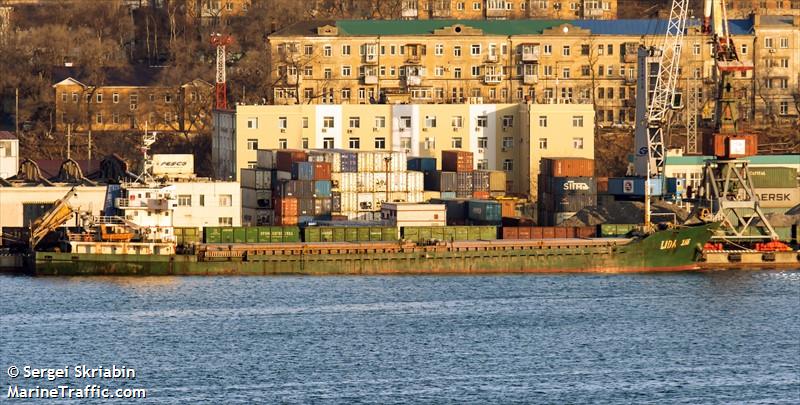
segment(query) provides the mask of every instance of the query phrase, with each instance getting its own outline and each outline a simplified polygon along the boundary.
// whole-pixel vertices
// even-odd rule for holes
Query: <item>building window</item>
[[[463,148],[462,147],[462,138],[460,137],[453,137],[451,140],[451,147],[457,149]]]
[[[562,70],[562,78],[568,79],[569,77],[570,79],[570,68],[564,67]]]
[[[463,117],[461,116],[453,116],[451,122],[452,127],[457,128],[461,128],[463,125]]]
[[[789,103],[786,101],[781,101],[779,105],[779,114],[782,115],[788,115],[789,113]]]
[[[461,46],[454,46],[453,50],[454,52],[454,57],[460,57],[461,55]]]
[[[178,195],[177,199],[177,203],[179,207],[191,207],[192,205],[192,196],[190,195]]]
[[[577,137],[573,138],[573,148],[576,149],[583,149],[584,145],[584,142],[582,137]]]
[[[570,46],[566,45],[562,47],[562,56],[570,56]]]
[[[330,68],[325,68],[324,71],[324,78],[327,79],[332,79],[332,69]]]
[[[583,127],[584,122],[583,117],[584,116],[573,116],[572,119],[572,123],[573,127]]]
[[[401,149],[410,150],[411,148],[411,138],[407,137],[404,137],[400,138],[400,145]]]
[[[765,48],[773,48],[773,39],[769,37],[766,37],[765,40]]]
[[[436,124],[437,124],[436,120],[436,116],[426,116],[425,119],[425,127],[428,128],[436,128]]]
[[[539,148],[545,150],[543,149],[547,149],[547,138],[539,138]]]
[[[399,124],[401,129],[410,129],[411,127],[412,121],[410,116],[402,116],[401,115]]]
[[[348,88],[346,88],[341,90],[341,99],[344,100],[349,100],[351,96],[351,90]]]
[[[479,44],[472,44],[470,48],[472,57],[473,56],[479,56],[481,53],[481,45]]]
[[[385,128],[386,124],[386,120],[385,116],[376,116],[375,119],[375,128]]]
[[[308,117],[302,117],[302,128],[308,128],[309,124],[309,120]]]
[[[740,46],[741,52],[739,52],[743,55],[746,55],[748,52],[748,48],[747,44],[741,44],[741,48]]]
[[[454,67],[454,78],[458,79],[462,77],[461,71],[462,72],[460,67],[456,67],[455,69]]]
[[[286,129],[288,126],[288,121],[287,117],[279,117],[278,120],[278,125],[279,129]]]
[[[473,10],[480,10],[481,8],[481,3],[477,2],[473,2]]]
[[[313,46],[311,45],[304,45],[304,55],[311,56],[309,55],[313,55]]]
[[[377,149],[381,150],[386,148],[386,143],[385,138],[381,137],[377,137],[379,138],[375,138],[374,142],[374,146],[376,150]]]
[[[100,112],[99,111],[96,115],[96,123],[98,124],[102,124],[103,120],[102,117],[102,113]]]
[[[351,149],[360,149],[360,138],[356,137],[350,137],[348,141],[348,147]]]
[[[547,121],[547,116],[539,116],[539,127],[547,127],[548,122]]]
[[[477,138],[478,148],[487,148],[488,146],[488,137],[479,137]]]
[[[349,66],[342,66],[341,71],[342,76],[347,77],[349,77],[351,74],[351,67]]]
[[[480,74],[480,66],[472,66],[471,69],[471,73],[473,77],[481,75]]]
[[[164,100],[166,104],[172,103],[172,95],[170,94],[165,94],[164,96]]]
[[[330,116],[325,116],[327,117],[323,117],[323,128],[334,128],[335,126],[335,122],[334,117]]]
[[[786,37],[781,37],[779,41],[781,42],[779,44],[780,48],[785,49],[789,47],[789,39]]]
[[[136,110],[138,107],[138,95],[136,94],[131,94],[129,97],[130,110]]]
[[[352,128],[360,128],[360,117],[349,117],[349,127]]]
[[[488,170],[488,160],[486,159],[478,159],[476,163],[477,163],[477,170]]]
[[[510,128],[514,126],[514,117],[511,115],[504,115],[503,118],[503,127],[508,128]]]
[[[332,47],[329,45],[324,45],[323,48],[323,56],[327,57],[331,57],[332,55]]]
[[[435,44],[435,56],[442,56],[444,53],[444,45],[442,44]]]
[[[503,137],[502,143],[502,147],[504,150],[508,150],[512,148],[513,148],[513,137]]]
[[[222,194],[220,195],[219,196],[219,206],[222,207],[231,207],[233,203],[232,202],[232,195],[228,194]]]
[[[248,139],[247,142],[247,149],[250,150],[257,150],[258,148],[258,140],[256,139]]]
[[[513,170],[513,160],[509,159],[504,159],[503,164],[503,170],[509,172]]]
[[[120,115],[117,113],[113,113],[112,116],[112,123],[115,124],[120,124]]]
[[[248,118],[247,119],[247,128],[250,129],[257,129],[258,127],[258,118],[252,117]]]
[[[199,197],[199,206],[203,207],[204,205],[205,207],[205,196],[204,194],[200,194]],[[256,167],[257,162],[249,162],[253,164],[252,168],[253,167]]]
[[[100,104],[101,103],[103,102],[103,94],[101,93],[97,93],[96,96],[96,103]]]
[[[278,141],[279,149],[287,149],[288,147],[288,142],[286,138],[279,138]]]
[[[351,53],[351,46],[349,45],[342,45],[341,50],[342,55],[350,55]]]
[[[334,149],[334,139],[329,137],[327,138],[323,138],[323,148],[326,149]]]
[[[233,222],[232,217],[219,217],[218,222],[219,226],[232,226]]]
[[[478,116],[477,119],[477,127],[485,128],[488,127],[488,117],[486,116]]]
[[[552,45],[550,44],[544,44],[542,50],[543,48],[543,54],[546,55],[551,55],[552,53]]]

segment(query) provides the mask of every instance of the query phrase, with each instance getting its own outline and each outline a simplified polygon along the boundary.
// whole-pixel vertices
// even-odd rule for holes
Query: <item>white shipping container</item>
[[[275,169],[275,151],[266,149],[260,149],[256,151],[257,163],[257,168],[268,169]]]
[[[408,198],[408,193],[406,192],[391,192],[390,195],[388,202],[407,202]]]
[[[342,192],[356,192],[358,188],[358,173],[340,173],[339,176],[340,176],[339,189]]]
[[[291,177],[291,172],[283,171],[276,171],[276,174],[277,180],[291,180],[292,176]]]
[[[374,178],[373,173],[369,172],[360,172],[356,174],[356,191],[361,192],[372,192],[374,189]]]
[[[342,212],[353,212],[358,211],[358,194],[354,192],[341,192],[341,208]]]
[[[372,191],[377,192],[385,192],[387,189],[387,173],[381,172],[374,172],[373,175],[373,187]]]
[[[259,208],[263,209],[270,208],[270,204],[266,201],[271,199],[272,195],[271,190],[257,190],[250,188],[246,188],[242,187],[241,190],[241,203],[243,207],[254,208]]]
[[[331,164],[332,173],[337,173],[341,172],[341,156],[338,151],[324,150],[313,150],[309,152],[309,161],[316,162],[326,162]]]
[[[240,182],[241,187],[256,189],[271,189],[271,171],[260,169],[241,169]]]
[[[387,195],[385,192],[381,193],[379,192],[375,192],[377,193],[373,193],[373,211],[379,211],[383,203],[387,201]]]
[[[754,191],[759,200],[759,205],[764,208],[790,208],[800,204],[800,188],[756,188]]]
[[[424,202],[424,192],[420,191],[416,191],[414,192],[408,192],[408,195],[407,202],[414,203],[419,203]]]
[[[391,172],[390,175],[390,179],[389,183],[390,187],[390,191],[395,192],[402,192],[407,191],[407,176],[405,172]]]
[[[441,192],[437,191],[423,191],[423,202],[427,202],[431,200],[432,199],[440,199],[441,197]]]
[[[331,173],[332,191],[341,191],[341,189],[342,173],[335,172],[337,173]]]
[[[406,190],[412,192],[422,192],[424,189],[424,173],[415,171],[409,171],[405,173],[407,177],[406,181],[407,185]]]
[[[362,173],[373,172],[374,170],[374,152],[358,152],[358,171]]]
[[[374,211],[374,197],[372,192],[367,193],[359,192],[357,195],[357,211]]]
[[[241,169],[239,179],[241,188],[249,188],[256,189],[255,169]]]
[[[392,161],[391,164],[391,170],[394,172],[402,172],[407,170],[407,154],[403,151],[392,151],[391,154]]]

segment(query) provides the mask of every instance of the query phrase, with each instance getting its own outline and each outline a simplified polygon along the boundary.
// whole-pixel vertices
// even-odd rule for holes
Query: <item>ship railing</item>
[[[119,216],[95,216],[93,219],[94,223],[100,225],[100,224],[109,225],[126,225],[129,223],[125,219]]]

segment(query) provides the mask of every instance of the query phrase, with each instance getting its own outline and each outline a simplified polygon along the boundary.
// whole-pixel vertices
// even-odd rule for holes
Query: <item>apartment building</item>
[[[199,18],[203,22],[217,22],[232,17],[236,17],[245,15],[249,9],[252,0],[187,0],[186,8],[187,14],[191,17]]]
[[[594,140],[593,136],[594,112],[590,104],[515,104],[374,104],[296,105],[288,106],[240,105],[232,112],[215,111],[213,139],[215,154],[213,158],[216,176],[223,179],[235,179],[241,169],[256,166],[256,149],[340,149],[363,150],[403,150],[410,156],[440,157],[442,150],[460,149],[474,152],[474,168],[507,171],[508,191],[535,198],[537,189],[536,179],[539,173],[539,160],[543,157],[557,157],[568,156],[594,158]]]
[[[330,20],[299,22],[268,37],[273,104],[414,103],[459,103],[471,99],[489,103],[517,103],[528,100],[541,104],[565,101],[594,102],[597,110],[597,123],[603,126],[632,124],[635,111],[636,55],[638,47],[662,44],[667,20],[524,20],[502,21],[480,20],[427,20],[403,21]],[[688,28],[682,58],[682,78],[678,86],[683,90],[688,88],[699,98],[697,106],[707,105],[717,94],[709,38],[701,34],[700,20],[693,20]],[[754,40],[754,20],[732,20],[731,30],[743,60],[751,62],[763,44]],[[753,101],[753,71],[735,79],[735,85],[743,100]],[[783,37],[793,32],[782,25]],[[797,73],[797,64],[789,69]]]
[[[536,19],[546,18],[567,19],[615,19],[617,15],[617,0],[469,0],[403,0],[401,6],[401,18],[406,19]]]
[[[726,0],[727,15],[731,18],[746,18],[753,14],[772,15],[800,15],[800,0]]]
[[[115,132],[148,129],[166,132],[194,133],[204,129],[210,122],[210,110],[212,106],[213,85],[198,78],[184,83],[166,84],[159,79],[165,73],[163,68],[140,67],[131,69],[103,68],[94,78],[84,70],[76,67],[58,67],[53,70],[55,101],[55,130],[61,132],[66,132],[70,126],[72,131]],[[103,84],[97,84],[94,80],[101,80]]]
[[[790,16],[779,16],[755,15],[755,19],[757,28],[754,39],[756,80],[754,80],[753,103],[756,107],[756,113],[768,122],[777,123],[784,121],[789,124],[795,121],[800,114],[800,84],[798,80],[798,74],[800,67],[800,15]]]

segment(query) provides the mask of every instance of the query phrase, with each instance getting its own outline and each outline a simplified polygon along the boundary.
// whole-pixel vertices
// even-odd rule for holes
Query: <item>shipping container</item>
[[[422,192],[424,189],[424,174],[421,172],[406,172],[406,187],[407,191],[412,192]]]
[[[545,191],[553,194],[557,196],[563,195],[586,194],[596,194],[597,191],[596,182],[593,177],[553,177],[545,180]]]
[[[468,151],[452,150],[444,150],[442,154],[441,170],[445,172],[470,172],[474,170],[473,153]]]
[[[461,225],[465,224],[468,217],[468,199],[433,199],[429,202],[433,204],[441,204],[445,205],[447,224],[450,225]]]
[[[501,213],[502,217],[513,217],[517,216],[516,207],[516,199],[497,199],[501,206]]]
[[[292,162],[292,179],[297,180],[304,180],[309,181],[313,180],[314,176],[314,163],[310,162]]]
[[[250,227],[245,227],[245,241],[248,243],[258,243],[259,241],[259,228],[257,227],[252,226]]]
[[[486,200],[490,199],[490,193],[487,191],[473,191],[472,196],[473,199]]]
[[[471,194],[473,190],[473,172],[456,172],[456,192],[468,192]]]
[[[222,239],[221,234],[222,227],[204,227],[203,230],[203,241],[206,243],[221,243]]]
[[[595,168],[594,160],[585,158],[541,158],[541,168],[540,172],[546,177],[593,177]]]
[[[234,241],[234,228],[232,227],[222,227],[220,231],[220,242],[223,243],[233,243]]]
[[[411,157],[407,159],[407,170],[412,171],[425,172],[429,172],[436,171],[436,158],[432,157]]]
[[[683,178],[667,178],[666,185],[668,195],[669,194],[683,195],[686,191],[686,180]]]
[[[609,178],[609,185],[608,189],[610,194],[617,195],[640,196],[644,196],[646,178],[630,177],[623,177],[621,178]],[[660,178],[650,178],[650,196],[658,196],[662,195],[662,182]]]
[[[377,210],[375,202],[375,195],[372,193],[358,193],[357,196],[357,207],[356,207],[358,211],[373,211]]]
[[[490,178],[489,185],[490,192],[505,192],[507,189],[507,177],[505,171],[489,171]]]
[[[618,237],[627,235],[631,231],[637,228],[637,224],[602,224],[598,226],[599,230],[598,231],[600,237]]]
[[[264,190],[271,188],[272,180],[272,172],[268,170],[256,169],[241,169],[240,182],[241,187],[246,188]]]
[[[298,216],[276,216],[274,221],[275,225],[297,225],[299,221]]]
[[[280,182],[286,180],[291,180],[292,176],[290,171],[271,170],[269,171],[271,178],[270,182],[272,187],[274,187]]]
[[[758,141],[757,135],[753,134],[707,134],[704,139],[703,151],[705,155],[709,155],[724,159],[739,158],[757,155]]]
[[[481,170],[472,172],[472,191],[483,191],[488,192],[490,189],[490,172]]]
[[[281,171],[292,172],[292,164],[296,162],[305,162],[308,160],[308,156],[306,152],[302,150],[284,149],[279,149],[275,153],[276,168]]]
[[[596,206],[596,195],[590,194],[564,195],[559,196],[547,194],[542,194],[539,201],[540,206],[543,210],[551,213],[562,212],[577,212],[584,208],[589,207]]]
[[[313,215],[318,216],[316,217],[330,215],[332,211],[332,198],[314,198],[314,204]]]
[[[482,223],[500,223],[502,216],[500,204],[496,201],[490,200],[469,200],[467,204],[468,218],[474,221],[478,221]]]
[[[330,198],[332,194],[332,186],[330,180],[319,180],[314,182],[314,188],[313,197],[318,198]]]
[[[334,212],[341,212],[342,210],[342,196],[340,192],[332,192],[331,201],[331,211]]]
[[[298,199],[294,197],[285,197],[283,198],[276,198],[273,203],[276,216],[289,217],[296,217],[298,214]]]
[[[313,170],[313,179],[318,181],[323,180],[331,180],[332,170],[332,165],[327,162],[312,162]]]
[[[359,166],[358,162],[359,156],[357,152],[349,151],[339,151],[338,154],[339,162],[338,171],[344,173],[354,173],[358,171]]]
[[[440,194],[441,195],[441,199],[455,199],[456,197],[456,193],[453,191],[441,191]]]
[[[800,204],[800,188],[794,187],[796,188],[756,188],[754,191],[759,201],[759,206],[766,208],[790,208]]]
[[[749,166],[748,172],[755,188],[798,188],[798,172],[796,168],[786,167],[755,167]],[[797,159],[800,163],[800,158]]]
[[[472,192],[470,191],[456,191],[455,194],[457,199],[471,199],[472,197]]]
[[[426,172],[424,175],[424,189],[427,190],[445,192],[456,192],[456,172],[441,172],[437,171],[435,172]]]
[[[257,161],[257,166],[258,168],[271,170],[275,169],[275,150],[260,149],[256,151]]]

